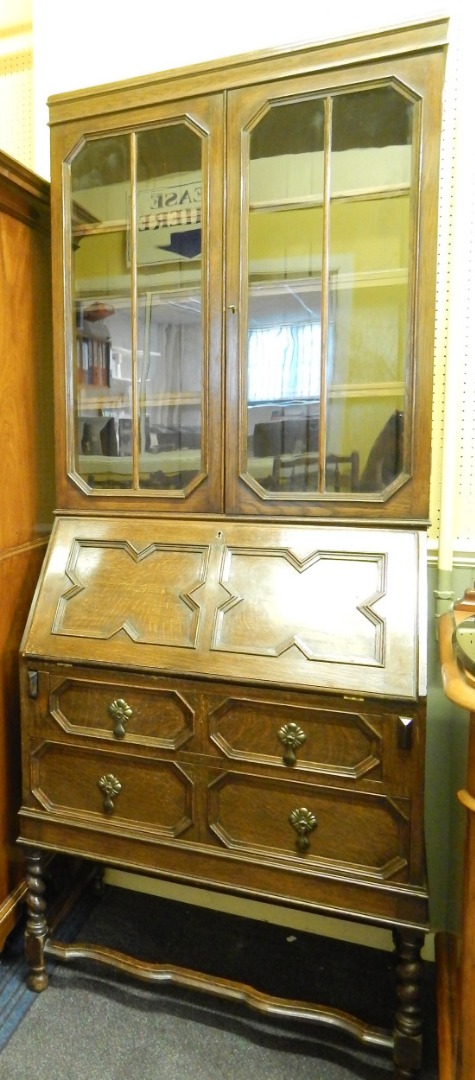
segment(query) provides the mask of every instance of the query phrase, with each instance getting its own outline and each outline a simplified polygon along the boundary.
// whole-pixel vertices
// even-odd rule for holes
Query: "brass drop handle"
[[[125,730],[127,722],[134,715],[132,710],[125,700],[121,699],[115,699],[108,707],[108,711],[113,720],[113,733],[116,738],[123,738],[126,732]]]
[[[103,808],[106,813],[111,813],[115,810],[114,800],[119,794],[121,792],[122,786],[119,780],[112,774],[106,774],[101,777],[98,782],[98,785],[103,794]]]
[[[297,760],[295,751],[305,742],[306,736],[303,730],[294,722],[290,722],[283,725],[278,732],[278,737],[286,749],[283,755],[283,761],[286,766],[294,766]]]
[[[297,833],[297,840],[296,845],[299,852],[307,851],[309,844],[308,834],[314,830],[318,823],[314,813],[305,808],[296,808],[291,813],[288,820]]]

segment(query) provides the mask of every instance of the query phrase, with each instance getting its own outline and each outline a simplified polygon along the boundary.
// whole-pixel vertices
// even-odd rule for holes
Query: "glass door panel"
[[[413,105],[402,92],[389,85],[334,96],[332,103],[329,232],[329,267],[334,347],[326,374],[326,456],[357,461],[357,471],[346,470],[345,482],[350,491],[382,492],[403,470],[403,428],[410,357],[409,312],[411,249],[411,202]],[[331,491],[332,473],[327,470],[326,487]]]
[[[324,108],[321,100],[312,98],[295,102],[274,104],[252,127],[249,138],[248,310],[247,315],[247,473],[265,491],[284,491],[294,484],[298,472],[300,489],[315,488],[315,473],[318,466],[319,430],[319,407],[321,376],[321,298],[324,158],[323,151]]]
[[[202,399],[204,380],[204,347],[201,297],[202,285],[202,136],[184,122],[144,130],[137,137],[137,180],[138,404],[141,487],[163,490],[184,489],[199,475],[202,467]]]
[[[203,473],[203,397],[205,390],[202,248],[203,133],[184,121],[172,122],[130,133],[86,141],[75,154],[70,165],[72,235],[72,302],[74,315],[76,360],[73,381],[74,445],[71,468],[89,488],[180,493],[194,487]]]
[[[130,152],[127,135],[86,141],[75,155],[70,170],[71,189],[72,293],[75,362],[73,376],[74,455],[71,468],[91,487],[131,486],[133,481],[131,461],[125,462],[119,471],[115,466],[120,453],[119,436],[119,421],[124,418],[130,424],[132,419],[131,312],[131,275],[129,253]]]
[[[244,270],[247,275],[241,342],[244,358],[246,412],[243,424],[241,476],[261,499],[303,500],[380,494],[404,473],[404,416],[410,414],[415,239],[417,213],[413,198],[418,157],[413,148],[416,129],[416,102],[390,80],[384,84],[304,96],[261,106],[243,132],[243,152],[248,171],[247,225]]]

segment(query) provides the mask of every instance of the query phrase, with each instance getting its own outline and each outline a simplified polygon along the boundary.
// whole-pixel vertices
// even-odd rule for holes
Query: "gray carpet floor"
[[[251,1077],[267,1080],[389,1080],[393,1072],[388,1052],[363,1049],[357,1042],[327,1029],[288,1021],[283,1024],[255,1014],[244,1006],[174,987],[158,988],[118,974],[90,962],[81,961],[66,965],[50,965],[50,986],[40,995],[25,991],[29,1006],[0,1053],[0,1080],[104,1080],[247,1080]],[[78,935],[82,941],[97,941],[156,960],[164,959],[157,951],[157,939],[162,938],[165,958],[180,963],[185,953],[188,967],[203,968],[203,956],[211,958],[208,967],[251,978],[259,971],[262,985],[270,985],[275,992],[302,991],[309,979],[320,982],[313,999],[322,1001],[322,986],[331,1004],[345,986],[364,1012],[379,1011],[376,1022],[393,1006],[390,983],[375,991],[374,980],[390,974],[388,955],[342,943],[331,943],[302,933],[290,946],[288,930],[197,909],[108,887],[100,900],[93,902]],[[421,1080],[437,1080],[432,964],[426,967],[426,1045]],[[285,955],[292,956],[292,963],[284,964]],[[189,955],[195,942],[197,957]]]

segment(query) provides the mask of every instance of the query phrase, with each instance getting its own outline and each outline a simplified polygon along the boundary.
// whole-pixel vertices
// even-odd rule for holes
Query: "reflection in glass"
[[[248,396],[248,451],[247,472],[266,490],[280,490],[296,483],[296,457],[299,461],[298,490],[315,489],[319,446],[319,403],[321,391],[321,300],[323,197],[323,150],[324,107],[321,100],[311,99],[295,103],[285,103],[270,109],[250,132],[249,233],[248,359],[247,370]]]
[[[140,486],[162,490],[185,488],[201,469],[203,354],[201,302],[202,231],[201,224],[201,137],[184,124],[174,124],[141,132],[137,138],[137,207],[138,229],[137,264],[138,288],[138,402],[141,452],[140,463]]]
[[[248,387],[249,470],[262,486],[272,490],[277,478],[274,462],[279,461],[282,467],[285,458],[293,454],[308,455],[309,464],[305,481],[315,486],[315,459],[319,446],[318,406],[320,395],[320,354],[321,342],[319,285],[298,287],[289,283],[279,289],[256,286],[249,293]]]
[[[201,471],[203,344],[201,292],[201,137],[184,124],[174,124],[138,133],[86,141],[71,162],[72,264],[76,360],[74,376],[75,432],[74,469],[91,488],[142,488],[158,490],[183,490]],[[134,340],[132,332],[133,321],[138,329]],[[132,235],[131,220],[137,221]]]
[[[403,469],[403,431],[409,339],[410,191],[412,164],[412,104],[392,85],[334,96],[332,111],[329,267],[335,272],[332,282],[335,339],[338,344],[327,383],[326,420],[326,443],[328,451],[340,455],[357,448],[362,468],[358,486],[361,492],[382,492]]]
[[[247,369],[247,472],[262,489],[287,497],[292,491],[302,495],[323,492],[371,493],[383,491],[403,469],[403,428],[409,355],[410,291],[412,135],[414,106],[399,89],[387,85],[323,98],[313,97],[272,105],[251,129],[249,139],[248,308]]]
[[[131,422],[131,337],[130,270],[127,264],[128,234],[128,204],[130,197],[128,136],[87,141],[76,155],[71,166],[71,182],[73,322],[75,333],[76,363],[74,367],[75,435],[75,471],[91,486],[132,486],[132,461],[122,461],[120,470],[116,465],[121,453],[119,421]]]

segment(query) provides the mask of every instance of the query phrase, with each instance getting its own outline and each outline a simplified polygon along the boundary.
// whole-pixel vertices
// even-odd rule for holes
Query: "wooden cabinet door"
[[[67,219],[59,222],[55,240],[67,269],[64,280],[56,281],[58,421],[58,488],[60,505],[137,508],[137,502],[167,511],[219,512],[223,508],[221,377],[223,149],[222,122],[223,96],[219,94],[134,112],[130,130],[120,131],[114,116],[99,136],[78,138],[78,124],[72,124],[53,147],[53,190],[62,190]]]
[[[218,67],[100,88],[51,103],[53,241],[63,260],[55,282],[55,313],[58,419],[58,490],[60,507],[132,510],[139,506],[157,511],[424,521],[428,514],[439,148],[444,52],[437,33],[433,45],[408,32],[404,39],[384,39],[370,55],[337,51],[313,48]]]
[[[437,172],[431,165],[439,149],[441,55],[432,55],[378,60],[349,70],[327,71],[234,91],[229,95],[227,185],[228,230],[227,289],[227,510],[240,513],[326,515],[391,518],[427,517],[430,463],[431,363],[433,349],[435,233],[430,224],[437,210]]]

